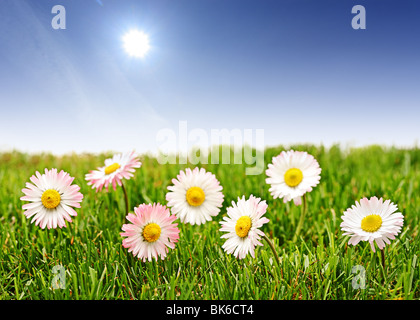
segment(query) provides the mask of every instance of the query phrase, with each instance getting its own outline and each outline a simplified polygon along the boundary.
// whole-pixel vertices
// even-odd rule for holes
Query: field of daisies
[[[234,300],[309,299],[350,300],[419,299],[420,209],[420,149],[402,149],[374,146],[344,150],[336,146],[330,148],[308,145],[297,145],[289,148],[279,147],[265,149],[264,167],[260,175],[245,175],[247,164],[211,164],[211,160],[199,165],[162,164],[154,157],[135,153],[75,154],[57,157],[47,154],[32,155],[14,152],[0,154],[0,299],[104,299],[119,300],[142,299]]]

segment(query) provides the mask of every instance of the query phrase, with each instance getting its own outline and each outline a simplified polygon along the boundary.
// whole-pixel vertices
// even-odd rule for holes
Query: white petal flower
[[[269,164],[266,173],[269,178],[266,179],[266,183],[271,184],[269,191],[274,198],[283,198],[284,203],[293,200],[296,205],[300,205],[302,202],[301,197],[307,192],[311,192],[313,187],[314,187],[319,183],[321,170],[319,164],[313,156],[305,152],[291,150],[281,152],[279,156],[273,157],[273,164]]]
[[[354,245],[358,244],[361,241],[369,241],[372,249],[375,253],[374,241],[382,251],[386,244],[390,244],[390,239],[395,239],[395,237],[401,230],[404,218],[401,212],[396,212],[398,209],[396,205],[389,200],[384,202],[382,198],[372,197],[370,199],[364,198],[351,207],[347,209],[342,217],[343,221],[340,226],[343,232],[343,235],[350,235],[351,237],[348,243]]]
[[[23,205],[24,215],[28,218],[33,217],[31,223],[35,221],[35,225],[39,225],[43,229],[46,227],[51,228],[66,227],[65,220],[72,222],[71,216],[77,216],[76,211],[72,208],[80,208],[80,203],[84,196],[79,192],[80,187],[76,185],[72,185],[74,178],[62,170],[58,174],[57,169],[45,169],[45,173],[41,175],[38,171],[30,179],[32,183],[27,182],[26,187],[21,191],[26,195],[19,199],[31,202]]]
[[[254,257],[255,247],[258,245],[262,246],[262,244],[259,240],[264,236],[264,232],[259,229],[265,223],[269,222],[268,218],[262,217],[265,213],[267,208],[266,202],[251,195],[249,199],[245,201],[245,196],[238,200],[237,204],[232,200],[232,207],[227,208],[227,213],[228,217],[224,217],[220,223],[223,227],[219,231],[228,232],[220,237],[227,239],[222,248],[228,253],[233,254],[236,258],[243,259],[249,252],[253,258]]]
[[[85,178],[88,182],[88,185],[92,185],[92,188],[96,188],[97,192],[102,190],[103,187],[105,187],[106,191],[109,191],[109,186],[112,186],[115,191],[116,189],[116,185],[122,186],[122,179],[130,179],[135,171],[135,168],[141,168],[141,163],[138,159],[138,155],[134,152],[126,152],[128,153],[117,154],[110,158],[105,160],[105,166],[100,167],[96,170],[91,170],[87,175],[86,173]]]
[[[192,170],[188,168],[184,171],[181,170],[177,178],[172,180],[174,186],[168,186],[169,191],[166,195],[167,205],[171,208],[171,212],[177,216],[182,223],[187,223],[199,225],[207,221],[211,221],[213,217],[218,215],[223,202],[224,197],[221,191],[222,187],[213,173],[206,172],[204,168],[196,168]]]

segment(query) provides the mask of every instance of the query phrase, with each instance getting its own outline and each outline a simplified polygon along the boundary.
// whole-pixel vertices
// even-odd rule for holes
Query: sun
[[[150,49],[149,38],[147,34],[142,31],[136,30],[134,29],[127,32],[123,37],[123,44],[124,48],[128,55],[137,58],[143,58]]]

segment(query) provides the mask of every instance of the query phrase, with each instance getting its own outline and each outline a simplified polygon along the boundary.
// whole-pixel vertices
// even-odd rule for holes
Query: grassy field
[[[199,165],[214,173],[222,185],[225,198],[221,212],[213,221],[199,226],[180,224],[180,240],[164,261],[143,263],[122,247],[121,227],[125,222],[125,204],[122,190],[97,193],[87,185],[83,176],[90,170],[103,165],[103,160],[112,154],[96,156],[84,154],[56,157],[47,154],[31,155],[16,152],[0,154],[0,299],[265,299],[419,299],[419,267],[420,241],[419,230],[420,208],[420,149],[404,150],[374,146],[344,151],[337,147],[328,148],[302,145],[293,148],[311,153],[322,166],[321,182],[308,196],[308,212],[300,236],[296,242],[291,242],[302,208],[271,198],[265,175],[245,176],[246,165],[203,164]],[[30,223],[22,212],[21,190],[36,170],[43,172],[44,168],[56,168],[69,172],[84,195],[81,209],[67,228],[44,230]],[[357,200],[375,195],[393,201],[405,217],[402,233],[385,249],[386,269],[382,268],[380,252],[373,253],[368,243],[364,242],[355,247],[347,245],[348,237],[343,237],[340,227],[342,213]],[[226,208],[239,196],[252,194],[266,200],[268,205],[266,216],[271,221],[261,228],[273,242],[282,263],[278,269],[268,244],[258,248],[254,259],[249,256],[243,260],[238,260],[223,251],[219,220],[226,214]],[[131,209],[141,203],[165,202],[167,187],[185,165],[160,165],[154,157],[141,156],[142,166],[131,180],[125,181]],[[55,265],[61,265],[65,271],[65,288],[52,289]],[[356,265],[365,269],[365,288],[353,289],[352,280],[362,274],[351,272]],[[264,154],[265,166],[284,149],[278,147],[267,149]]]

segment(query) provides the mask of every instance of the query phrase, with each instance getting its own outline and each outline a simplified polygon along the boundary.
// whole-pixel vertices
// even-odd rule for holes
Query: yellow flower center
[[[239,237],[243,238],[247,236],[251,227],[252,223],[250,217],[246,216],[241,216],[237,221],[235,228],[236,233]]]
[[[45,191],[44,191],[41,197],[42,204],[43,204],[45,208],[52,209],[56,208],[60,203],[61,199],[61,197],[59,193],[55,190],[53,189],[49,189]]]
[[[113,164],[106,167],[105,170],[105,174],[108,175],[114,172],[121,167],[120,166],[118,163],[113,163]]]
[[[148,242],[154,242],[158,240],[159,238],[161,233],[161,229],[159,225],[155,223],[151,223],[147,225],[146,225],[143,230],[143,238]]]
[[[381,227],[382,223],[382,219],[379,215],[373,214],[371,215],[369,215],[362,219],[361,223],[361,227],[364,231],[373,233],[374,232],[378,230]]]
[[[284,176],[285,183],[289,186],[291,187],[295,187],[300,184],[303,178],[303,174],[301,170],[296,168],[292,168],[288,170],[287,170]]]
[[[205,194],[203,190],[199,187],[192,187],[188,189],[186,193],[186,199],[188,203],[192,206],[199,206],[204,202],[205,198]]]

